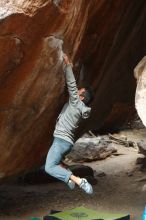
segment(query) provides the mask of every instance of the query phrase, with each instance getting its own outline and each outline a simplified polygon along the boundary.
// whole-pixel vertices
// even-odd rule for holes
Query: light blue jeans
[[[69,180],[72,173],[71,171],[64,168],[59,165],[64,157],[66,157],[64,156],[70,152],[73,145],[67,141],[64,140],[60,138],[54,137],[54,140],[52,145],[47,155],[45,166],[45,171],[50,175],[58,179],[67,183]]]

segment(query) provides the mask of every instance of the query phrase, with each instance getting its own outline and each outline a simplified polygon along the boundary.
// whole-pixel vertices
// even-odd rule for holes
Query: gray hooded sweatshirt
[[[71,65],[66,65],[64,69],[66,81],[67,86],[69,94],[69,102],[65,104],[62,110],[57,119],[57,123],[56,124],[54,133],[54,137],[58,137],[67,141],[73,144],[74,142],[74,138],[75,132],[78,127],[80,120],[88,118],[90,114],[91,108],[87,107],[80,99],[78,93],[78,91],[75,78],[72,70]]]

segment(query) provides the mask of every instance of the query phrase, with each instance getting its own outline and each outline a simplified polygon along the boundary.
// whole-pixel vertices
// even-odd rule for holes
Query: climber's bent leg
[[[72,173],[71,171],[66,169],[59,165],[61,163],[62,159],[66,153],[70,151],[73,145],[67,141],[64,140],[60,138],[55,137],[52,145],[51,148],[50,148],[46,159],[45,170],[47,173],[56,178],[67,183],[69,180]]]

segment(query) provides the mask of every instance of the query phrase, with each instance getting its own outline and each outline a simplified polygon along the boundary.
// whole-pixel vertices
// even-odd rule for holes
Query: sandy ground
[[[77,187],[74,191],[70,191],[65,184],[61,183],[61,182],[37,185],[21,185],[17,183],[6,183],[0,186],[0,220],[26,220],[32,217],[42,217],[48,214],[51,209],[62,210],[72,208],[79,206],[83,206],[94,209],[99,211],[127,213],[131,214],[131,220],[140,220],[143,210],[145,204],[146,206],[146,191],[142,191],[143,186],[146,184],[146,181],[138,181],[141,177],[146,177],[146,172],[141,172],[138,165],[136,165],[136,158],[142,156],[138,154],[138,150],[133,148],[127,148],[122,146],[118,146],[118,156],[112,156],[104,160],[86,164],[90,166],[94,169],[98,180],[97,184],[93,186],[94,188],[94,194],[91,196],[87,195]],[[146,132],[144,131],[138,132],[134,131],[132,132],[122,133],[119,135],[126,135],[133,140],[138,140],[146,138]],[[100,177],[97,176],[98,172],[103,172],[107,175]]]

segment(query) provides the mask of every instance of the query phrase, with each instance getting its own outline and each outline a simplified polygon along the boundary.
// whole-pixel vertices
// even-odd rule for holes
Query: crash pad
[[[130,220],[130,216],[127,214],[115,214],[109,213],[99,212],[95,210],[90,209],[83,207],[76,207],[76,208],[68,210],[66,210],[62,212],[51,215],[49,216],[53,216],[58,218],[62,220]]]
[[[27,220],[41,220],[41,219],[37,217],[34,217],[29,219]]]

